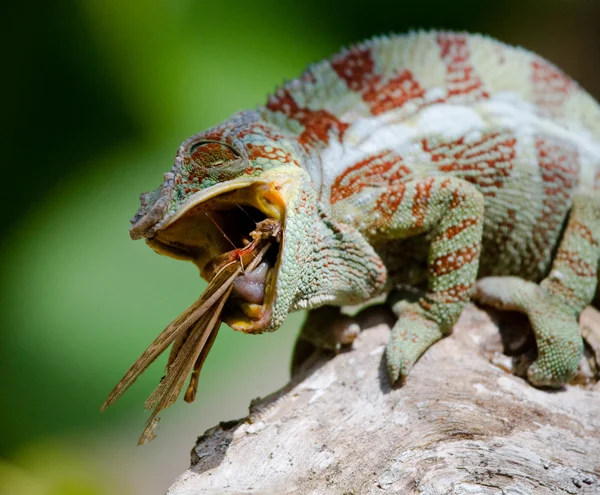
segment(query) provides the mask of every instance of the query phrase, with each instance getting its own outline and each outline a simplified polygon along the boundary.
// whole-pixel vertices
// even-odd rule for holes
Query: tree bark
[[[499,313],[468,307],[451,335],[429,349],[413,368],[405,385],[393,388],[389,385],[382,356],[389,331],[389,315],[378,306],[360,314],[363,330],[350,350],[334,357],[314,353],[286,387],[263,399],[252,402],[248,417],[216,426],[199,438],[192,452],[191,466],[170,489],[169,495],[222,494],[387,494],[600,494],[600,384],[594,384],[597,371],[594,349],[599,350],[600,314],[588,308],[581,318],[582,329],[591,343],[577,379],[580,385],[570,385],[559,391],[535,389],[523,379],[502,369],[508,367],[521,372],[532,358],[531,353],[509,359],[501,353],[532,347],[530,339],[515,340],[515,335],[528,335],[521,318],[512,319],[509,325]]]

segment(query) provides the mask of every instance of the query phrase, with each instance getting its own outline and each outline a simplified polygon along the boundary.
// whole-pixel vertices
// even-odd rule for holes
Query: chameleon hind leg
[[[450,331],[469,299],[471,291],[476,279],[479,262],[484,216],[483,196],[472,184],[457,178],[432,177],[413,181],[402,185],[402,191],[394,192],[402,198],[396,209],[390,213],[388,221],[380,229],[385,237],[400,239],[425,233],[430,239],[427,266],[428,286],[426,294],[416,302],[401,301],[393,305],[393,310],[398,319],[392,329],[385,353],[388,374],[392,383],[404,380],[414,364],[427,349]]]
[[[583,351],[583,342],[579,332],[578,318],[584,307],[591,303],[596,293],[598,265],[600,257],[600,200],[586,194],[575,197],[568,222],[548,276],[539,285],[514,277],[491,277],[480,280],[476,285],[473,296],[476,300],[500,309],[516,310],[527,314],[534,332],[538,353],[537,360],[528,368],[528,380],[536,386],[560,387],[569,381],[576,373]]]

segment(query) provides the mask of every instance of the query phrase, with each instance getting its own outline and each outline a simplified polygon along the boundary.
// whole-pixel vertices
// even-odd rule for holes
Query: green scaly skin
[[[132,222],[132,237],[153,239],[172,228],[196,205],[249,184],[258,184],[272,192],[240,201],[282,221],[284,238],[259,318],[229,323],[235,329],[253,333],[276,330],[292,310],[360,304],[398,287],[412,285],[424,292],[421,298],[392,305],[397,318],[385,352],[391,382],[405,379],[422,353],[451,330],[471,297],[496,307],[517,310],[528,314],[536,339],[539,357],[528,370],[528,381],[537,386],[561,387],[575,374],[584,348],[577,324],[580,311],[595,298],[600,254],[600,106],[586,93],[552,64],[529,52],[479,36],[435,32],[373,39],[311,67],[304,75],[280,88],[264,107],[239,114],[211,130],[193,136],[181,145],[174,167],[159,190],[142,196],[142,207]],[[349,342],[352,333],[337,329],[335,335],[314,336],[314,317],[300,338],[325,347],[337,347],[339,342]],[[225,252],[221,239],[197,236],[208,257]],[[335,312],[321,310],[329,320]]]

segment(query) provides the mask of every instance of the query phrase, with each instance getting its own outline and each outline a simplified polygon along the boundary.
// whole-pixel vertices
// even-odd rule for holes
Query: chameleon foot
[[[340,308],[331,306],[324,306],[309,312],[306,320],[296,341],[292,358],[292,375],[296,372],[315,350],[320,349],[332,351],[336,353],[340,351],[342,346],[351,344],[360,332],[360,326],[350,317],[341,313]]]
[[[426,350],[443,336],[438,324],[425,316],[419,304],[401,301],[394,305],[393,311],[400,317],[393,328],[385,351],[388,375],[392,384],[398,382],[403,383],[413,365]]]
[[[519,311],[528,315],[536,340],[538,356],[527,372],[528,380],[536,386],[560,387],[569,381],[576,373],[583,351],[583,344],[579,329],[576,312],[571,308],[538,285],[516,277],[489,277],[476,282],[472,298],[479,302],[499,309]]]

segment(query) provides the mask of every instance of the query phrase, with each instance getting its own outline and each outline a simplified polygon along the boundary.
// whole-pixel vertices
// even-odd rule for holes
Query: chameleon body
[[[561,386],[574,375],[583,351],[577,316],[595,298],[600,254],[600,106],[568,76],[538,55],[482,36],[444,32],[426,32],[371,39],[310,67],[302,76],[285,84],[258,110],[241,112],[217,127],[189,138],[181,145],[173,168],[160,189],[142,196],[142,207],[132,221],[132,238],[147,238],[158,251],[201,263],[225,250],[214,237],[198,233],[179,243],[175,242],[176,225],[197,206],[223,196],[232,203],[251,206],[281,221],[283,236],[277,258],[268,278],[264,303],[246,315],[224,318],[234,329],[255,333],[277,329],[291,310],[358,304],[405,285],[422,288],[422,297],[393,305],[397,317],[385,355],[391,381],[403,380],[422,353],[451,330],[470,298],[528,314],[536,338],[538,357],[528,370],[529,381],[537,386]],[[193,248],[194,242],[202,246],[202,257]],[[260,188],[249,193],[249,184]]]

